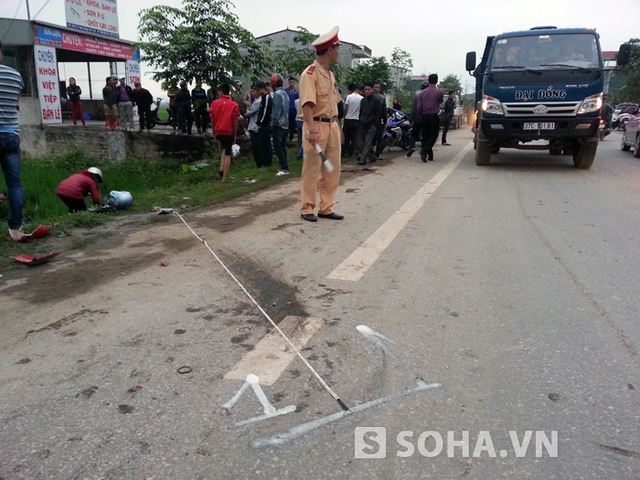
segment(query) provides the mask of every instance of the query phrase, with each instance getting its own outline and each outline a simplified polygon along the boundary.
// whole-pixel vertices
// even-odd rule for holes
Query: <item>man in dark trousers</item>
[[[412,124],[412,131],[409,149],[407,153],[407,157],[411,157],[415,151],[415,145],[417,141],[420,141],[422,130],[422,116],[419,110],[419,101],[420,91],[414,97],[411,110],[410,117]],[[421,85],[421,91],[428,87],[428,81],[423,81]]]
[[[295,89],[295,85],[296,79],[293,77],[288,77],[288,87],[285,91],[289,98],[289,109],[288,113],[289,129],[289,140],[292,140],[295,133],[297,129],[296,123],[297,111],[295,105],[295,101],[299,99],[299,92]]]
[[[386,129],[388,117],[387,116],[386,97],[381,91],[381,84],[375,81],[373,88],[373,94],[375,98],[378,98],[381,103],[381,115],[375,139],[375,159],[380,160],[384,158],[381,155],[384,149],[383,141],[383,135]]]
[[[352,83],[348,87],[349,92],[344,103],[345,105],[345,114],[343,127],[344,139],[342,154],[346,157],[352,157],[355,151],[357,137],[359,126],[359,115],[361,102],[363,97],[357,93],[357,89],[356,85]]]
[[[454,113],[455,105],[455,91],[448,91],[448,98],[445,100],[443,112],[443,120],[444,126],[442,136],[442,146],[450,146],[446,139],[446,136]]]
[[[428,78],[429,86],[420,92],[419,102],[419,109],[422,116],[422,139],[421,158],[424,163],[428,160],[433,161],[434,157],[433,148],[437,140],[439,132],[439,121],[438,117],[439,111],[444,95],[443,91],[436,87],[438,80],[437,74],[431,74]]]
[[[198,81],[195,88],[191,92],[192,100],[195,113],[195,121],[198,134],[205,134],[209,120],[209,112],[207,109],[207,93],[202,86],[202,82]]]
[[[175,104],[178,116],[179,127],[182,134],[192,135],[192,130],[193,118],[191,110],[192,106],[191,94],[187,88],[186,82],[180,82],[180,88],[176,93],[175,100]]]
[[[360,135],[362,139],[362,145],[360,159],[357,163],[361,165],[374,162],[375,160],[374,142],[378,131],[381,116],[382,104],[379,98],[374,92],[372,83],[368,82],[364,86],[363,92],[364,96],[360,103],[359,116],[359,123]]]
[[[140,81],[134,84],[133,97],[133,102],[138,107],[139,123],[139,132],[142,133],[146,127],[147,131],[152,128],[151,121],[151,115],[150,108],[153,103],[153,95],[146,89],[142,88]]]
[[[267,83],[260,81],[255,84],[260,98],[260,104],[257,116],[256,123],[258,130],[258,136],[259,146],[261,153],[261,164],[257,168],[266,167],[271,167],[273,155],[271,145],[271,128],[272,106],[273,101],[267,89]]]

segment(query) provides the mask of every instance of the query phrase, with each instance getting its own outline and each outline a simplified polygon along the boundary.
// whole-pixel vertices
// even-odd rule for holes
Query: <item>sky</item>
[[[237,15],[240,24],[256,37],[287,28],[295,29],[300,25],[314,33],[323,34],[336,25],[340,27],[339,39],[371,48],[373,56],[384,56],[389,59],[395,46],[409,53],[413,61],[413,75],[438,73],[441,79],[450,74],[458,76],[465,91],[472,91],[473,79],[464,69],[465,53],[475,50],[481,56],[486,37],[500,32],[528,29],[535,26],[550,25],[561,27],[595,27],[599,35],[603,51],[618,50],[621,43],[640,36],[640,0],[618,0],[609,4],[600,0],[540,0],[532,1],[510,0],[453,0],[449,3],[426,2],[422,0],[324,0],[313,3],[308,0],[273,0],[262,2],[255,0],[235,0],[231,11]],[[0,17],[27,19],[25,2],[29,1],[31,18],[62,26],[66,25],[63,0],[0,0]],[[121,38],[133,41],[137,40],[138,11],[157,5],[182,6],[182,0],[136,0],[132,2],[118,2],[119,29]],[[155,95],[165,94],[144,73],[149,70],[142,65],[143,85]],[[72,77],[73,68],[67,64],[62,74]]]

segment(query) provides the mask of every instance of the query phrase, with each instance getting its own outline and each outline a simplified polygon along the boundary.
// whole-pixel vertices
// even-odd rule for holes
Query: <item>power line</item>
[[[22,4],[23,0],[20,0],[20,1],[12,19],[4,34],[0,40],[0,44],[2,42],[8,33],[11,27],[11,26],[15,20],[18,12]]]
[[[47,5],[48,4],[50,0],[47,0],[43,6],[41,8],[34,16],[32,19],[32,20],[36,20],[35,19]]]

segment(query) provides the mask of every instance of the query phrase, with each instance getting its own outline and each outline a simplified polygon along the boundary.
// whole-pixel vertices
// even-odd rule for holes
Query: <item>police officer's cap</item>
[[[318,37],[312,44],[315,48],[316,52],[320,52],[338,44],[339,44],[338,31],[339,33],[339,27],[336,26],[328,32]]]

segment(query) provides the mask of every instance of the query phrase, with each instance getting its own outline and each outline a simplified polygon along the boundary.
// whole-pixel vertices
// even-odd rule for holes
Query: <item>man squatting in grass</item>
[[[219,85],[218,90],[220,97],[211,104],[210,111],[210,115],[213,132],[223,149],[221,157],[221,167],[218,173],[222,176],[221,181],[226,183],[228,175],[231,161],[232,147],[236,141],[237,133],[237,121],[240,115],[238,104],[230,98],[230,86],[224,83]]]

